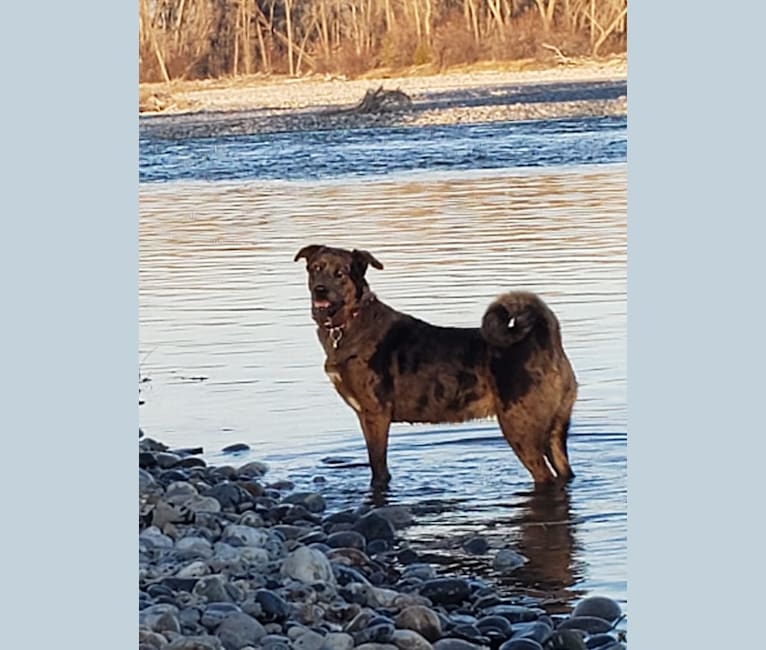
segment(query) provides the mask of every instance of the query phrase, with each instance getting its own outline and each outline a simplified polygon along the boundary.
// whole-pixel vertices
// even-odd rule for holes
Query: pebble
[[[242,452],[250,450],[250,446],[245,443],[234,443],[227,446],[222,449],[222,453],[235,453]]]
[[[500,549],[495,556],[493,560],[493,567],[496,571],[504,573],[512,571],[522,566],[527,562],[526,558],[518,553],[510,549]]]
[[[623,615],[618,602],[593,595],[578,602],[569,616],[556,615],[557,628],[536,599],[516,592],[513,586],[496,587],[487,580],[462,576],[446,577],[439,560],[430,564],[428,551],[416,553],[395,532],[415,522],[411,507],[397,504],[327,513],[328,502],[321,493],[293,488],[292,481],[280,480],[265,488],[261,483],[266,466],[258,461],[238,467],[167,467],[173,454],[183,460],[193,457],[179,450],[173,453],[144,437],[142,451],[145,468],[139,470],[139,648],[146,650],[374,650],[540,650],[624,650],[625,632],[613,629]],[[482,535],[473,535],[461,543],[464,552],[481,557],[471,560],[497,572],[514,571],[525,559],[512,549],[502,549],[488,559],[489,543]]]

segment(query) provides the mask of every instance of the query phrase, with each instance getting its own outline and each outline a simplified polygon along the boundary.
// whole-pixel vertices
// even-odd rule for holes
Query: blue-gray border
[[[697,2],[629,5],[628,223],[628,410],[629,414],[628,485],[628,587],[631,648],[746,648],[759,646],[756,629],[764,608],[760,594],[763,576],[761,520],[763,423],[754,413],[762,386],[763,346],[759,337],[763,270],[760,237],[751,234],[753,217],[764,214],[759,194],[762,171],[763,131],[760,105],[762,70],[763,5],[748,5],[747,16],[736,20],[731,7]]]
[[[3,647],[135,648],[137,644],[137,474],[136,470],[138,341],[137,148],[137,4],[82,2],[36,4],[12,3],[3,10],[3,113],[2,253],[3,375],[2,564],[6,597],[2,606]]]

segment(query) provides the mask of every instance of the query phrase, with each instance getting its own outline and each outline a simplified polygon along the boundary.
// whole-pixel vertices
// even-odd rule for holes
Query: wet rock
[[[223,645],[226,650],[239,650],[244,646],[249,645],[255,645],[266,633],[262,625],[254,618],[244,613],[237,612],[227,615],[216,631],[216,635],[220,638]]]
[[[430,565],[423,563],[417,563],[415,564],[411,564],[405,568],[402,574],[404,578],[409,578],[413,577],[425,581],[435,579],[436,575],[435,569]]]
[[[343,531],[341,532],[336,532],[329,535],[326,540],[327,545],[334,548],[355,548],[364,552],[366,549],[366,541],[364,536],[360,533],[356,531]]]
[[[139,452],[139,468],[144,470],[153,468],[157,466],[157,462],[154,453],[146,451],[141,451],[143,452]]]
[[[496,571],[505,573],[510,572],[524,565],[527,560],[521,555],[510,549],[502,549],[498,551],[493,560],[493,567]]]
[[[420,594],[429,599],[436,604],[458,604],[466,600],[470,597],[470,588],[466,580],[457,578],[438,578],[425,582],[420,588]]]
[[[543,645],[532,639],[521,638],[517,639],[512,639],[504,643],[500,646],[500,650],[543,650]]]
[[[575,607],[572,613],[572,617],[583,616],[594,616],[613,623],[622,616],[622,611],[620,605],[615,601],[609,598],[597,596],[593,596],[580,601]]]
[[[237,469],[237,475],[251,477],[263,477],[268,471],[268,466],[266,463],[259,461],[251,461],[242,466]]]
[[[222,509],[230,509],[235,508],[244,501],[250,500],[248,494],[236,484],[228,481],[224,481],[203,492],[203,496],[211,497],[217,500],[220,504]]]
[[[474,555],[480,555],[486,553],[489,549],[489,544],[485,537],[479,536],[474,536],[463,542],[462,547],[467,553]]]
[[[536,608],[531,608],[518,605],[498,604],[486,610],[487,614],[493,616],[501,616],[507,619],[511,624],[535,621],[540,616],[544,614],[544,611]]]
[[[395,631],[391,641],[401,650],[432,650],[432,644],[416,631],[407,629],[400,629]]]
[[[286,620],[289,615],[290,611],[289,605],[278,595],[272,591],[264,589],[256,591],[254,598],[256,602],[261,606],[262,613],[261,620],[264,622],[280,622]]]
[[[374,555],[387,552],[391,547],[391,543],[384,539],[376,539],[371,541],[367,545],[367,551],[370,555]]]
[[[419,557],[417,553],[411,549],[405,548],[397,553],[397,558],[400,563],[404,565],[410,565],[416,563],[420,561]]]
[[[310,492],[297,492],[287,496],[283,500],[285,503],[294,504],[303,506],[307,510],[312,513],[318,513],[323,512],[326,508],[326,503],[324,498],[321,494]]]
[[[581,646],[590,650],[604,650],[609,649],[613,650],[619,646],[619,641],[612,635],[604,633],[600,633],[589,636],[587,641]]]
[[[303,546],[290,553],[286,558],[281,568],[281,574],[306,583],[323,582],[335,584],[335,578],[329,560],[320,552],[310,548]]]
[[[169,452],[157,452],[154,456],[156,462],[158,466],[164,469],[168,469],[172,467],[178,463],[182,459],[179,455]]]
[[[479,630],[486,636],[498,638],[505,640],[511,637],[513,629],[511,624],[506,618],[499,616],[487,616],[479,619],[476,624]]]
[[[192,456],[184,456],[172,467],[177,468],[184,468],[188,469],[193,468],[203,468],[207,466],[207,465],[204,459]]]
[[[227,446],[222,449],[222,453],[235,453],[242,452],[250,450],[250,446],[245,443],[234,443]]]
[[[395,533],[393,525],[387,519],[373,511],[363,516],[353,524],[352,529],[362,534],[368,543],[373,540],[378,539],[384,539],[388,541],[393,541],[395,537]]]
[[[558,630],[573,629],[583,630],[589,634],[604,633],[612,630],[612,624],[606,620],[593,616],[573,616],[561,622],[557,628]]]
[[[584,633],[578,630],[556,630],[549,640],[548,644],[549,650],[588,650],[583,639]]]
[[[540,620],[527,623],[520,623],[513,627],[513,638],[518,638],[531,639],[543,644],[549,639],[553,631],[551,626]]]
[[[392,524],[395,529],[403,528],[414,523],[414,515],[409,507],[402,505],[393,505],[376,508],[374,512],[387,520]]]
[[[390,644],[378,643],[374,643],[366,643],[356,646],[357,650],[398,650],[396,645]]]
[[[418,605],[414,605],[405,608],[399,613],[395,620],[395,624],[397,628],[412,630],[418,633],[427,640],[432,642],[438,640],[442,635],[442,628],[440,620],[436,613],[428,607]]]

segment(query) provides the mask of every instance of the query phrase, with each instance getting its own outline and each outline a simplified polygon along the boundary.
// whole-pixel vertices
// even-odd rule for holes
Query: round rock
[[[510,549],[502,549],[498,551],[493,560],[493,567],[496,571],[506,573],[514,570],[524,565],[526,561],[526,558],[518,553]]]
[[[289,605],[278,595],[272,591],[264,589],[255,592],[255,600],[260,606],[262,611],[261,620],[265,622],[280,622],[286,620],[290,612]]]
[[[384,539],[388,541],[393,541],[395,537],[395,533],[393,525],[385,518],[373,511],[364,515],[353,525],[352,529],[362,534],[368,542],[378,539]]]
[[[477,648],[483,647],[458,638],[447,637],[436,642],[433,645],[434,650],[477,650]]]
[[[437,613],[427,607],[419,605],[413,605],[403,609],[395,619],[395,624],[397,628],[412,630],[416,632],[427,640],[432,642],[438,640],[442,635],[442,629],[440,620]]]
[[[326,540],[327,545],[334,548],[355,548],[364,551],[366,550],[366,541],[364,536],[360,533],[356,531],[342,531],[330,534]]]
[[[395,631],[391,641],[401,650],[432,650],[433,645],[421,635],[413,630],[405,629],[400,629]]]
[[[301,546],[286,557],[281,568],[281,574],[306,583],[323,582],[335,584],[335,579],[330,562],[322,553],[309,547]]]
[[[615,601],[607,597],[593,596],[580,601],[575,607],[571,616],[594,616],[613,623],[622,616],[622,611],[620,605]]]
[[[486,553],[489,549],[489,544],[485,537],[479,536],[474,536],[463,542],[462,547],[468,553],[474,555],[480,555]]]
[[[500,650],[543,650],[543,645],[532,639],[521,638],[517,639],[512,639],[504,643],[500,646]]]
[[[459,578],[440,578],[425,582],[420,588],[420,594],[429,599],[435,604],[458,604],[468,599],[471,593],[469,585],[467,581]]]
[[[266,633],[262,625],[254,618],[244,613],[237,612],[227,615],[216,631],[216,635],[220,638],[223,645],[226,650],[240,650],[243,646],[250,645],[255,645]]]

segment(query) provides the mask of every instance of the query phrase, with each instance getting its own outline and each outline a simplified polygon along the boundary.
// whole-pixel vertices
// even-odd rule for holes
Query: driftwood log
[[[369,89],[358,104],[348,109],[342,109],[338,112],[349,114],[378,114],[405,111],[411,108],[412,104],[411,97],[399,89],[393,90],[385,90],[382,85],[375,90]]]

